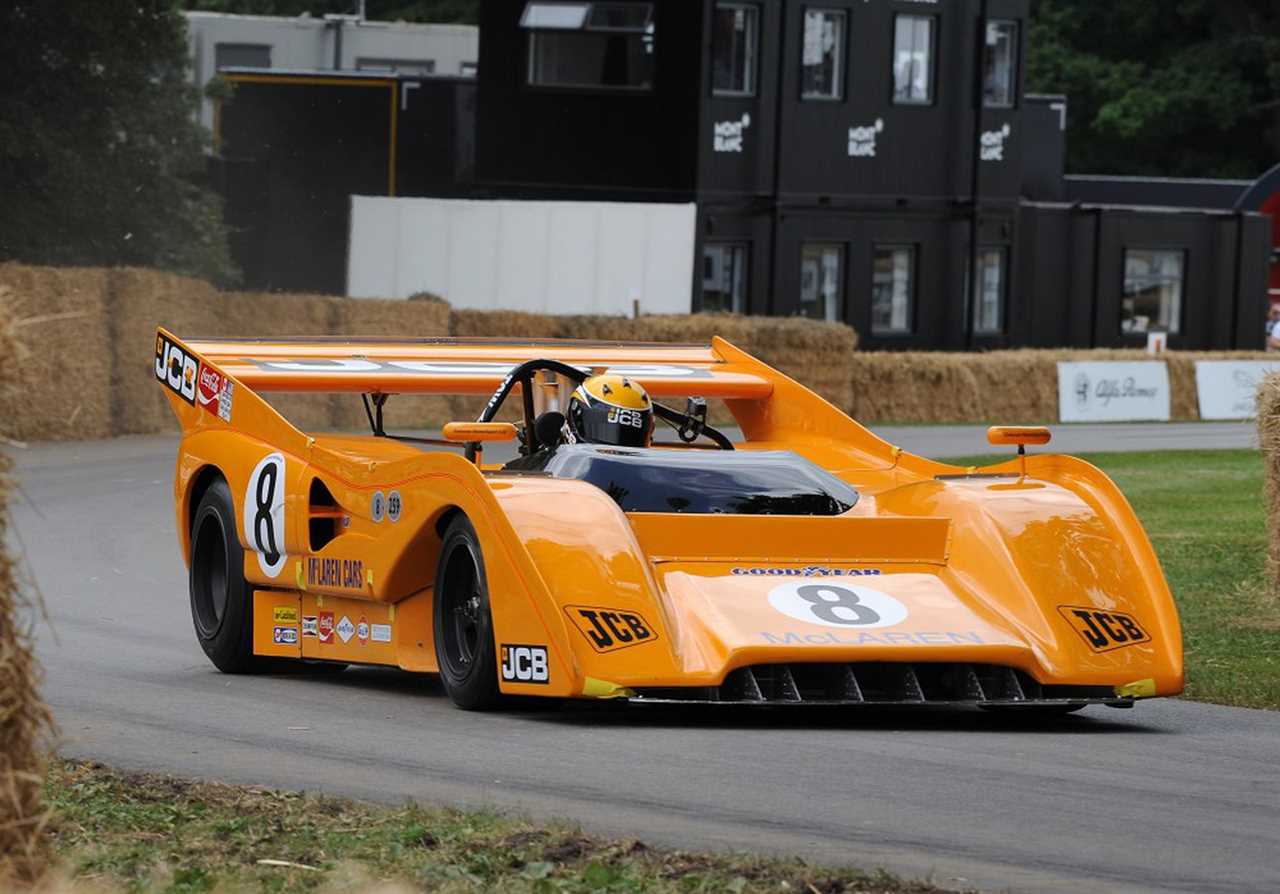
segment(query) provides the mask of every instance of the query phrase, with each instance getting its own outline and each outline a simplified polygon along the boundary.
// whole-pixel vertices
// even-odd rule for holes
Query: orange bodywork
[[[189,561],[192,509],[200,487],[215,471],[230,484],[245,552],[244,576],[254,588],[254,647],[257,654],[435,670],[431,604],[442,517],[459,510],[470,518],[484,555],[496,643],[545,644],[550,667],[547,684],[501,682],[503,693],[612,698],[640,688],[718,686],[736,668],[765,664],[823,662],[958,662],[1015,667],[1043,685],[1107,686],[1124,699],[1177,694],[1183,687],[1182,642],[1177,612],[1151,545],[1125,498],[1103,472],[1073,457],[1037,454],[980,470],[962,469],[908,454],[879,438],[804,387],[722,340],[701,346],[431,340],[181,341],[163,329],[157,334],[157,373],[183,429],[174,492],[179,542]],[[542,356],[584,368],[607,368],[635,378],[657,399],[697,396],[723,399],[744,434],[738,450],[792,451],[848,483],[860,497],[849,512],[830,517],[624,513],[606,492],[584,481],[512,474],[469,462],[459,453],[370,435],[303,433],[284,420],[257,391],[488,394],[515,364]],[[892,606],[873,626],[826,623],[779,607],[778,588],[804,581],[819,587],[836,579]],[[255,469],[278,459],[283,469],[280,558],[268,563],[253,542]]]

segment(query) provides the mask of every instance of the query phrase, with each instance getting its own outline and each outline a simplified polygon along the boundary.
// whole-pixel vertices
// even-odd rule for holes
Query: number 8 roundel
[[[281,452],[266,455],[257,465],[250,476],[244,500],[244,529],[249,545],[255,552],[262,571],[270,577],[277,577],[285,565],[287,557],[284,553],[285,535],[284,495],[285,461]]]

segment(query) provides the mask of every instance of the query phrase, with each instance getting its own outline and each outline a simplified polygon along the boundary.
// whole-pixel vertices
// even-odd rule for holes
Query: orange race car
[[[371,339],[181,340],[163,329],[157,334],[155,372],[183,427],[174,492],[180,545],[190,568],[190,602],[198,640],[213,663],[227,673],[269,668],[282,660],[391,666],[439,675],[452,700],[466,709],[492,706],[508,695],[715,703],[879,705],[954,703],[1067,712],[1092,703],[1128,708],[1138,698],[1180,693],[1184,683],[1178,614],[1150,543],[1122,494],[1101,471],[1075,458],[1024,453],[1050,439],[1045,428],[992,428],[991,441],[1019,449],[1006,463],[977,471],[920,459],[886,443],[802,386],[722,340],[708,346],[464,339],[386,340]],[[280,416],[258,392],[345,392],[364,399],[371,435],[303,433]],[[386,433],[383,409],[400,394],[493,394],[478,421],[448,423],[438,440]],[[736,443],[707,422],[707,399],[722,400],[742,433]],[[484,446],[501,441],[509,454],[507,463],[486,462]],[[494,421],[508,400],[520,409],[521,424]]]

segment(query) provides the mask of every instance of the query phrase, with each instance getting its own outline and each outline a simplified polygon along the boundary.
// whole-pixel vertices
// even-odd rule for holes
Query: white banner
[[[1062,422],[1168,421],[1170,417],[1170,393],[1167,366],[1164,362],[1058,362],[1059,415]]]
[[[1195,365],[1200,418],[1206,420],[1241,420],[1254,418],[1256,414],[1255,396],[1258,385],[1267,373],[1280,371],[1280,360],[1274,362],[1266,361],[1197,361]]]

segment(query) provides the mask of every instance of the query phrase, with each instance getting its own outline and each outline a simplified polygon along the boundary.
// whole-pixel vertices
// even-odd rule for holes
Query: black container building
[[[691,309],[806,316],[850,322],[870,349],[1145,345],[1148,330],[1163,329],[1175,348],[1259,348],[1266,307],[1271,221],[1221,200],[1222,186],[1187,189],[1158,207],[1126,198],[1145,194],[1064,177],[1066,97],[1026,95],[1024,77],[1029,0],[481,0],[478,80],[449,85],[422,79],[415,112],[402,110],[397,139],[382,119],[368,127],[374,150],[422,134],[423,146],[399,149],[391,190],[346,173],[359,133],[332,112],[335,101],[351,104],[355,91],[269,100],[248,91],[250,71],[222,116],[223,154],[244,182],[297,180],[297,187],[367,194],[694,203],[698,211]],[[328,269],[311,284],[274,272],[271,287],[344,289],[345,278]],[[335,197],[324,250],[341,257],[346,213]],[[253,114],[245,105],[303,102],[311,112]],[[289,172],[291,159],[330,152]],[[286,229],[297,218],[272,212]]]

